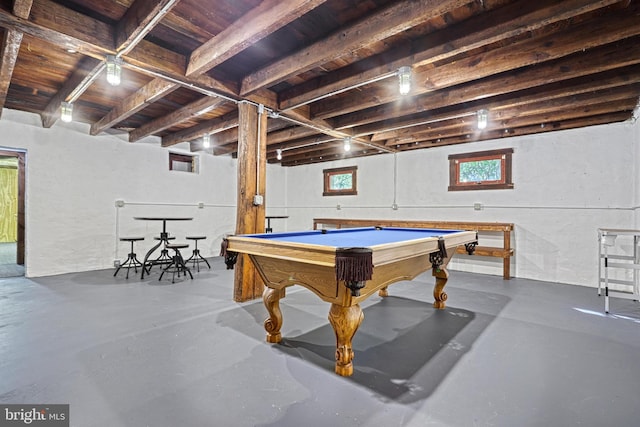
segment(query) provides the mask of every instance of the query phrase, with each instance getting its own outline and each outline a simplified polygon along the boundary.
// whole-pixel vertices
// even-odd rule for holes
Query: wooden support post
[[[237,190],[238,188],[237,205],[236,234],[242,234],[263,233],[265,225],[265,203],[267,114],[259,111],[263,109],[245,101],[239,103],[238,151]],[[264,286],[252,263],[246,254],[240,254],[235,268],[234,291],[234,300],[240,302],[262,297]],[[262,196],[262,201],[256,200],[256,196]]]

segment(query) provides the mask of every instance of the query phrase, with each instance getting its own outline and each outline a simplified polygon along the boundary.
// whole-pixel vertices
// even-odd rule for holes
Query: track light
[[[282,160],[282,149],[278,149],[276,150],[277,156],[277,160]]]
[[[210,134],[206,133],[208,134],[203,135],[203,147],[205,148],[209,148],[210,146]]]
[[[409,93],[411,89],[411,67],[407,66],[403,66],[398,69],[399,91],[401,95],[405,95]]]
[[[114,55],[107,55],[106,60],[106,67],[107,79],[108,83],[113,86],[117,86],[121,83],[121,79],[122,65],[123,61],[121,57],[118,57]]]
[[[63,102],[65,101],[61,102],[61,113],[60,117],[63,122],[71,122],[73,118],[72,116],[73,114],[73,104],[70,102]]]
[[[346,152],[350,151],[351,147],[351,137],[345,137],[344,140],[344,151]]]
[[[489,112],[485,109],[482,109],[477,111],[477,125],[478,129],[484,129],[487,127],[488,121]]]

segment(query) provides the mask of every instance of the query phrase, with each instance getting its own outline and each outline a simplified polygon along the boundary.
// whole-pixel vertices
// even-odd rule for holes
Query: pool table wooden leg
[[[354,355],[352,347],[352,339],[356,332],[364,317],[362,310],[358,304],[346,307],[333,303],[329,313],[329,320],[335,332],[337,343],[335,357],[336,359],[335,372],[342,376],[349,376],[353,374],[353,366],[352,362]]]
[[[449,275],[448,271],[442,267],[441,268],[432,270],[432,274],[435,278],[436,282],[434,287],[433,294],[435,300],[433,304],[434,308],[441,309],[445,308],[446,304],[445,303],[448,297],[444,289],[448,279]]]
[[[264,321],[264,326],[267,333],[266,337],[266,341],[270,343],[279,343],[282,338],[280,330],[283,322],[282,313],[279,306],[279,300],[285,296],[285,288],[280,289],[276,289],[265,287],[263,294],[263,298],[264,304],[269,314],[269,318]]]

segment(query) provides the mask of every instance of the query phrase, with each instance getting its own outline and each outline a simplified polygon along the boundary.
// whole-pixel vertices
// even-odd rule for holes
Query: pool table
[[[267,342],[276,343],[281,342],[282,313],[279,306],[280,299],[284,297],[286,288],[293,285],[300,285],[310,290],[323,300],[330,303],[329,321],[335,332],[337,343],[335,373],[344,376],[353,375],[353,353],[352,340],[364,317],[359,303],[378,291],[379,296],[387,296],[387,286],[400,280],[410,280],[431,268],[435,279],[434,295],[436,308],[444,308],[447,296],[444,290],[448,277],[446,266],[459,245],[465,245],[471,254],[477,242],[477,233],[469,231],[379,227],[357,228],[229,236],[227,252],[248,254],[266,285],[263,295],[263,300],[269,316],[264,322]]]

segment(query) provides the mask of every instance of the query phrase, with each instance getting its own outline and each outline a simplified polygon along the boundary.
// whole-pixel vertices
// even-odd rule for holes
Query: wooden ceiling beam
[[[238,128],[236,127],[214,134],[211,138],[212,154],[217,155],[222,155],[237,152]],[[279,130],[289,125],[288,124],[279,120],[268,120],[267,132]],[[200,151],[205,150],[201,141],[191,141],[191,151]]]
[[[323,120],[309,120],[306,114],[308,110],[307,106],[302,108],[288,111],[279,115],[283,120],[287,120],[292,123],[316,130],[320,133],[337,138],[353,137],[352,142],[368,145],[386,151],[393,151],[383,145],[376,142],[371,142],[369,137],[363,136],[354,136],[351,130],[337,131],[327,122]]]
[[[229,27],[194,51],[191,55],[185,75],[188,77],[205,78],[202,74],[236,54],[300,16],[324,2],[326,0],[300,0],[285,2],[267,0],[246,14]],[[180,131],[163,138],[163,146],[172,145],[201,136],[202,129],[207,129],[206,125],[201,128],[197,127],[193,132]],[[272,108],[275,104],[275,94],[266,94],[262,91],[252,98],[259,103],[265,103]],[[139,131],[129,137],[136,141],[138,135],[147,131]],[[179,119],[181,115],[173,115],[173,119]],[[225,93],[229,92],[229,88],[223,88]],[[233,93],[237,93],[237,88],[234,88]]]
[[[464,136],[471,140],[479,134],[489,134],[498,130],[511,132],[512,129],[528,126],[536,125],[543,128],[549,123],[561,122],[582,117],[597,116],[623,111],[631,111],[637,102],[637,97],[628,98],[628,92],[626,97],[621,94],[594,100],[582,99],[574,101],[568,99],[563,102],[555,102],[544,107],[540,106],[537,111],[513,112],[506,114],[503,120],[491,120],[485,130],[477,130],[475,119],[471,119],[447,121],[436,129],[416,128],[412,134],[406,133],[399,134],[387,140],[385,144],[399,149],[400,144],[415,144],[415,140],[433,140]]]
[[[3,35],[1,43],[0,82],[0,115],[2,114],[15,66],[23,37],[23,33],[15,30],[6,30]],[[13,6],[13,14],[20,18],[28,19],[32,5],[32,0],[15,0]]]
[[[13,11],[14,15],[24,19],[28,19],[33,5],[33,0],[13,0]]]
[[[307,70],[377,41],[384,39],[413,27],[432,17],[444,15],[457,7],[463,6],[469,1],[461,0],[448,0],[444,1],[430,0],[405,0],[396,2],[367,18],[345,28],[340,29],[328,37],[298,52],[250,74],[243,79],[240,95],[245,96],[260,88],[268,87]]]
[[[294,140],[318,134],[318,131],[310,128],[299,126],[295,126],[274,132],[268,133],[267,138],[267,145],[277,144],[285,141]]]
[[[161,79],[155,79],[148,83],[133,94],[129,96],[116,106],[104,117],[91,125],[90,132],[91,135],[96,135],[111,127],[125,118],[129,117],[162,97],[175,90],[179,87],[175,84]]]
[[[182,122],[202,115],[216,108],[227,101],[223,98],[217,97],[204,96],[202,98],[166,115],[150,121],[144,125],[134,130],[129,133],[129,142],[135,142],[151,134],[164,130]]]
[[[103,61],[107,54],[116,54],[115,42],[116,34],[115,28],[105,23],[73,11],[48,0],[35,0],[31,15],[31,20],[22,19],[0,9],[0,27],[20,31],[58,46],[62,49],[70,49]],[[187,61],[186,57],[142,39],[124,58],[126,67],[128,62],[134,67],[135,71],[145,73],[155,77],[161,76],[177,80],[174,84],[188,87],[193,86],[234,96],[238,93],[238,86],[233,83],[219,81],[208,76],[199,76],[191,78],[184,77]],[[262,99],[270,97],[261,93]],[[162,85],[156,81],[155,86]]]
[[[171,0],[164,0],[159,3],[147,0],[136,0],[117,26],[118,48],[132,51],[127,56],[128,61],[137,66],[162,73],[167,63],[179,66],[174,72],[181,81],[187,65],[187,58],[183,57],[179,60],[168,58],[162,55],[153,56],[154,62],[145,59],[136,63],[136,58],[140,52],[147,53],[151,50],[157,50],[155,45],[140,38],[152,29],[155,24],[159,23],[159,18],[176,5],[179,1]],[[165,129],[180,121],[192,118],[194,113],[220,104],[223,100],[219,99],[213,101],[209,100],[201,101],[209,106],[201,105],[197,102],[180,110],[137,129],[130,133],[129,138],[130,142],[136,141],[143,137],[160,130]],[[139,94],[135,93],[110,111],[110,113],[92,126],[92,132],[100,132],[134,114],[140,109],[127,110],[127,105],[143,105],[139,103]],[[195,86],[202,81],[204,89],[212,86],[226,94],[230,93],[235,94],[238,88],[234,85],[224,84],[198,72],[184,77],[192,77],[196,79]],[[150,99],[156,99],[180,87],[180,84],[173,82],[172,86],[168,85],[164,78],[156,78],[146,87],[151,88],[155,87],[160,91],[156,94],[150,93],[145,88],[145,93],[149,98],[144,102],[148,105]],[[136,48],[134,41],[138,39],[141,49]],[[171,146],[181,141],[173,142],[173,138],[169,138]],[[176,133],[173,137],[178,137],[184,133]]]
[[[0,77],[0,116],[4,106],[15,66],[23,37],[23,33],[15,30],[6,30],[2,37],[1,48]]]
[[[571,0],[567,1],[547,0],[532,2],[528,0],[523,0],[474,17],[458,25],[430,34],[412,42],[406,50],[394,48],[391,52],[386,52],[357,62],[327,75],[319,77],[285,91],[281,94],[279,108],[285,110],[293,106],[305,104],[326,94],[342,91],[395,71],[400,67],[410,65],[416,67],[449,59],[466,52],[523,34],[566,19],[619,2],[619,0]]]
[[[47,41],[63,50],[72,49],[82,54],[101,59],[107,54],[115,53],[115,29],[110,25],[77,12],[49,0],[35,0],[31,11],[30,20],[25,20],[13,17],[0,9],[0,27],[17,29],[36,38]]]
[[[115,30],[110,26],[102,22],[86,16],[47,0],[36,0],[33,7],[31,21],[14,16],[0,9],[0,26],[10,30],[17,30],[59,46],[63,49],[72,49],[102,61],[106,55],[115,53]],[[221,82],[206,76],[200,76],[193,79],[184,78],[184,71],[186,67],[186,57],[146,41],[142,40],[129,54],[125,56],[125,60],[135,66],[137,71],[145,71],[155,76],[159,74],[176,79],[185,84],[233,94],[237,93],[237,86]],[[159,98],[170,91],[180,87],[180,83],[172,82],[170,87],[165,79],[158,78],[113,108],[108,115],[92,125],[92,134],[96,134],[131,115],[146,105],[150,100]],[[47,123],[56,116],[57,108],[52,114],[53,106],[49,106],[42,123]],[[148,91],[156,87],[159,91],[155,94]],[[60,94],[57,99],[65,98],[67,94]],[[139,109],[128,109],[129,106],[135,106]],[[140,99],[141,91],[146,99]],[[69,87],[65,86],[65,91],[69,91]]]
[[[81,60],[71,76],[65,82],[63,86],[51,99],[41,114],[41,120],[44,128],[50,128],[58,120],[58,113],[61,107],[61,102],[68,101],[70,97],[78,87],[85,85],[85,82],[91,79],[103,66],[103,61],[90,57],[86,57]]]
[[[382,153],[378,150],[367,148],[358,149],[357,147],[353,147],[351,151],[347,152],[344,151],[342,143],[331,142],[317,147],[323,147],[296,153],[283,152],[283,158],[281,161],[271,160],[272,163],[279,163],[283,166],[297,166],[307,164],[355,158],[369,156]]]
[[[206,134],[212,135],[232,128],[237,128],[238,124],[238,113],[234,111],[223,116],[203,122],[197,125],[162,137],[162,146],[165,147],[171,146],[183,142],[192,140],[201,137]]]
[[[520,42],[474,55],[433,68],[414,70],[412,94],[419,95],[477,80],[507,71],[536,65],[609,43],[640,35],[640,15],[629,14],[622,11],[612,14],[611,19],[594,22],[590,21],[566,29],[561,32]],[[400,98],[397,88],[379,85],[371,88],[363,96],[338,96],[318,102],[312,106],[312,117],[325,119],[375,106],[392,102]],[[602,70],[612,67],[608,62],[601,64]]]
[[[399,146],[398,150],[402,152],[418,149],[422,149],[452,145],[514,137],[563,130],[620,122],[627,120],[630,114],[630,111],[620,111],[592,117],[550,122],[544,128],[537,124],[512,129],[507,134],[502,130],[496,130],[475,135],[471,138],[457,136],[449,138],[427,139],[418,139],[413,143]]]
[[[289,141],[277,144],[272,144],[267,151],[271,151],[275,152],[278,148],[288,153],[301,153],[310,152],[318,149],[318,147],[323,147],[330,143],[335,143],[340,142],[340,145],[343,146],[342,139],[332,137],[320,134],[316,134],[316,135]]]
[[[186,75],[200,74],[209,70],[225,61],[260,40],[325,2],[327,0],[288,0],[284,2],[280,0],[264,0],[258,5],[217,35],[192,52],[187,69]]]
[[[153,29],[161,17],[167,13],[181,1],[179,0],[135,0],[129,8],[122,19],[117,23],[115,31],[115,45],[116,51],[127,51],[131,49],[135,46],[136,40],[140,40]]]
[[[214,149],[214,155],[223,155],[232,153],[237,150],[238,132],[237,128],[234,128],[218,133],[212,137],[211,142]],[[269,119],[267,122],[267,130],[268,134],[289,127],[290,123],[283,120],[275,119]],[[269,136],[267,136],[267,145],[270,144]]]
[[[622,84],[628,79],[640,72],[640,40],[631,39],[619,43],[614,51],[605,47],[598,48],[585,52],[581,52],[558,60],[521,70],[516,74],[491,76],[477,82],[465,84],[415,97],[397,105],[395,103],[385,104],[337,117],[329,121],[337,129],[344,129],[373,123],[370,127],[354,128],[354,134],[367,133],[380,130],[374,122],[405,116],[454,105],[469,103],[476,105],[486,99],[489,103],[491,97],[508,94],[530,89],[535,92],[542,86],[555,83],[568,89],[575,84],[572,80],[582,78],[591,80],[590,75],[594,75],[594,81],[615,79]],[[611,68],[601,71],[603,64],[608,64]]]
[[[502,109],[498,109],[490,113],[489,120],[502,123],[508,125],[508,121],[514,119],[527,116],[554,113],[556,118],[561,118],[568,110],[585,108],[594,105],[619,102],[623,104],[630,99],[635,98],[637,103],[637,94],[640,89],[640,84],[637,84],[621,87],[583,93],[554,99],[533,101],[526,105]]]
[[[640,66],[637,73],[633,75],[596,78],[583,79],[574,85],[569,85],[564,82],[490,98],[476,102],[472,102],[430,111],[422,115],[409,119],[394,121],[359,127],[354,129],[356,135],[363,135],[374,134],[371,140],[378,141],[396,137],[406,131],[414,132],[415,126],[438,127],[442,121],[458,118],[469,117],[475,117],[478,109],[482,108],[488,110],[493,120],[514,113],[516,107],[521,111],[529,111],[544,103],[549,106],[549,101],[559,100],[564,103],[566,99],[578,100],[583,99],[591,100],[599,96],[603,96],[624,94],[625,99],[633,90],[640,90],[640,86],[632,83],[640,83]]]
[[[597,100],[590,102],[585,101],[573,104],[569,103],[563,106],[555,105],[551,105],[546,109],[542,109],[529,115],[521,114],[520,116],[514,115],[499,122],[501,128],[511,129],[531,125],[537,125],[541,127],[546,127],[547,123],[551,123],[579,118],[584,118],[614,113],[622,111],[632,111],[637,104],[637,97],[611,100]]]

